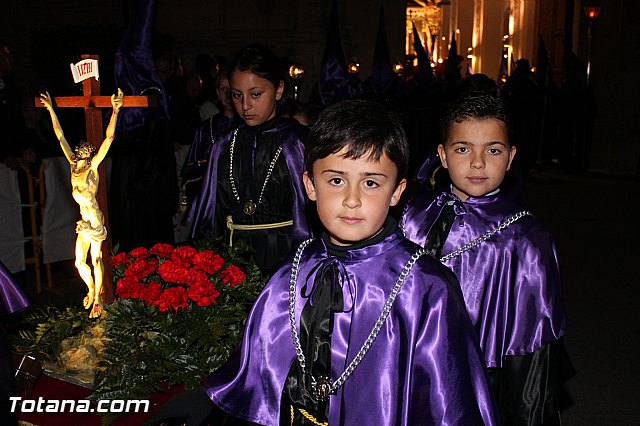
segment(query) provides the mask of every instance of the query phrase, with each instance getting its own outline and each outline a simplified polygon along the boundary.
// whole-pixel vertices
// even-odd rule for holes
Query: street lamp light
[[[289,75],[293,84],[294,92],[294,100],[297,101],[299,94],[299,86],[305,71],[300,65],[294,63],[290,66],[289,71]]]
[[[593,20],[597,19],[601,9],[600,7],[592,6],[585,6],[584,5],[583,10],[587,18],[588,19]]]
[[[587,62],[586,85],[587,89],[585,107],[585,126],[586,126],[583,146],[581,151],[580,160],[580,166],[583,171],[587,171],[589,167],[589,160],[591,144],[592,121],[590,115],[590,80],[591,58],[591,50],[592,28],[594,21],[598,18],[601,8],[597,6],[584,6],[583,11],[588,22],[587,35]]]
[[[596,6],[584,6],[583,11],[588,21],[587,36],[587,86],[589,86],[590,73],[591,63],[591,48],[592,30],[593,22],[598,18],[601,8]]]
[[[404,70],[404,66],[403,63],[399,60],[397,60],[393,65],[393,71],[398,75],[402,75]]]
[[[360,69],[360,65],[357,59],[358,58],[352,58],[352,60],[348,63],[347,68],[348,73],[351,74],[355,75],[359,74]]]

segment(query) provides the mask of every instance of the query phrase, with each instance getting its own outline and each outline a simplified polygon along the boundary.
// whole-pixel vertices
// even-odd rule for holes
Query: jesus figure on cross
[[[98,206],[97,196],[99,180],[98,167],[105,157],[114,139],[117,119],[119,111],[123,104],[123,92],[118,88],[118,95],[111,95],[112,115],[106,131],[106,136],[96,153],[96,148],[89,143],[82,143],[77,146],[74,151],[70,148],[53,107],[52,99],[48,92],[40,95],[40,100],[50,113],[55,133],[59,140],[64,154],[71,166],[71,180],[73,197],[80,207],[81,220],[77,222],[76,230],[77,236],[75,251],[75,266],[88,288],[88,292],[83,301],[84,309],[90,309],[89,318],[99,317],[102,313],[102,304],[101,295],[104,271],[102,256],[102,242],[106,239],[107,233],[102,212]],[[87,262],[87,253],[90,248],[93,273]]]

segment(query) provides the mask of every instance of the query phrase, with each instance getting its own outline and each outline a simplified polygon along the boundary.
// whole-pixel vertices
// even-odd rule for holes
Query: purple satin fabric
[[[132,6],[131,16],[115,56],[115,76],[116,86],[122,89],[125,96],[146,94],[158,96],[158,104],[161,117],[166,119],[170,117],[168,105],[162,84],[156,72],[150,47],[156,0],[136,0],[131,2]],[[118,118],[117,129],[122,132],[131,132],[147,124],[147,117],[154,112],[155,108],[123,108]]]
[[[471,250],[444,262],[456,275],[459,279],[467,310],[478,333],[488,367],[502,367],[503,357],[507,355],[523,355],[532,353],[544,345],[560,338],[566,332],[566,317],[562,302],[559,270],[555,244],[549,232],[532,216],[525,216]],[[454,209],[457,215],[442,250],[443,257],[482,235],[521,210],[520,206],[499,192],[481,197],[470,197],[464,203],[449,193],[428,192],[418,196],[411,201],[403,217],[402,224],[406,237],[423,246],[430,228],[447,200],[455,200]]]
[[[8,269],[0,261],[0,315],[5,315],[17,312],[29,306],[30,302],[27,297],[14,280]]]
[[[329,424],[336,425],[490,425],[498,423],[478,343],[458,292],[455,276],[425,254],[416,262],[399,294],[379,334],[364,358],[336,395],[330,396]],[[204,385],[208,395],[219,408],[235,417],[263,425],[278,425],[280,404],[285,381],[292,362],[296,362],[290,328],[288,298],[291,263],[287,262],[270,280],[252,308],[240,347],[225,366],[205,380]],[[345,299],[345,312],[335,313],[331,349],[331,380],[335,381],[355,356],[370,333],[394,284],[403,267],[418,247],[404,238],[399,231],[377,244],[348,252],[346,259],[340,261],[348,277],[341,282]],[[300,315],[307,300],[300,296],[302,287],[314,279],[313,269],[328,256],[324,243],[318,240],[311,243],[303,253],[296,289],[295,320],[299,330]]]
[[[330,59],[324,66],[322,71],[320,80],[318,84],[319,92],[323,105],[330,105],[339,101],[358,98],[365,93],[364,84],[359,77],[349,74],[345,68],[335,59]]]
[[[303,132],[307,131],[295,120],[282,118],[275,127],[265,132],[277,132],[281,135],[282,151],[289,171],[294,196],[293,209],[293,227],[292,234],[294,243],[300,242],[307,238],[311,235],[306,216],[306,193],[303,186],[302,175],[304,171],[304,155]],[[218,160],[224,150],[228,150],[234,128],[231,128],[218,140],[213,144],[207,168],[204,175],[202,188],[189,214],[193,224],[192,238],[213,237],[213,228],[216,200],[218,169]]]
[[[219,117],[214,116],[205,121],[199,128],[196,133],[185,160],[185,164],[191,163],[203,160],[208,160],[215,140],[224,137],[232,132],[235,127],[239,123],[236,119],[228,117],[221,113]]]
[[[417,181],[424,187],[428,187],[430,184],[430,179],[432,175],[435,170],[441,163],[440,159],[435,149],[427,154],[427,156],[421,166],[416,175]]]

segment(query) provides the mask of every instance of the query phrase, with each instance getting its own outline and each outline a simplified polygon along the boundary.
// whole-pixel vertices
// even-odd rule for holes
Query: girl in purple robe
[[[242,123],[216,136],[210,154],[200,193],[190,214],[193,224],[192,238],[210,238],[222,237],[231,244],[238,239],[245,240],[253,250],[256,262],[265,272],[271,272],[289,252],[293,242],[299,242],[310,235],[306,217],[306,201],[302,184],[304,145],[308,130],[294,120],[280,116],[278,105],[285,96],[285,79],[282,75],[278,58],[271,50],[259,45],[251,45],[238,52],[229,64],[229,79],[233,104]]]
[[[410,201],[403,216],[402,226],[406,236],[421,246],[455,273],[460,283],[467,310],[478,334],[503,423],[509,425],[559,425],[559,411],[562,407],[563,383],[574,373],[560,340],[566,332],[566,318],[561,299],[560,276],[555,245],[551,236],[533,216],[500,191],[500,186],[517,150],[509,143],[507,117],[502,102],[492,94],[472,93],[462,94],[450,107],[443,119],[443,143],[438,146],[439,157],[452,182],[450,191],[436,191],[420,194]]]

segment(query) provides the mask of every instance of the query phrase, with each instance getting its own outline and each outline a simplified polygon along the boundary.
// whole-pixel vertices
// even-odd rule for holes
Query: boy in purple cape
[[[408,146],[399,120],[377,103],[356,100],[342,102],[326,108],[313,128],[306,147],[303,180],[308,197],[314,202],[325,231],[318,240],[307,240],[298,246],[294,256],[276,271],[251,309],[241,345],[226,365],[204,381],[204,389],[215,405],[236,419],[266,425],[490,425],[498,423],[477,338],[466,314],[455,277],[414,243],[405,239],[387,210],[397,204],[406,185]]]
[[[561,299],[560,276],[555,245],[551,236],[531,214],[500,192],[499,188],[517,150],[509,142],[507,114],[501,100],[489,94],[470,92],[460,96],[444,115],[442,126],[443,143],[437,147],[443,167],[448,170],[452,183],[450,191],[422,193],[410,201],[403,216],[402,227],[407,237],[421,246],[455,273],[460,283],[467,310],[476,328],[503,423],[511,425],[559,425],[563,382],[574,373],[560,340],[565,333],[566,318]]]

